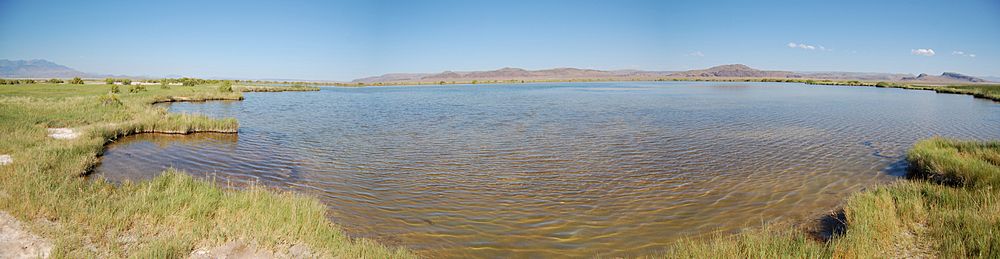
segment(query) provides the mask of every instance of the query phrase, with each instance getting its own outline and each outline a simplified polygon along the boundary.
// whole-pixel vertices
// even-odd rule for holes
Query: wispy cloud
[[[700,51],[696,51],[686,54],[686,56],[703,57],[704,57],[704,54]]]
[[[808,50],[833,51],[832,50],[832,49],[825,48],[824,46],[820,45],[812,45],[801,43],[789,42],[789,43],[785,45],[791,48],[796,48]]]
[[[959,51],[957,50],[952,52],[953,55],[957,55],[971,58],[975,58],[976,56],[976,55],[972,53],[968,53],[963,51]]]
[[[929,56],[927,57],[933,56],[936,54],[934,50],[932,49],[911,49],[911,54],[925,56]]]

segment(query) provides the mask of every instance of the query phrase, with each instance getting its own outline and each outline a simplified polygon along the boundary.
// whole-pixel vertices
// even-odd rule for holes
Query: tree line
[[[33,79],[0,79],[0,85],[6,85],[29,84],[35,84],[40,82]],[[59,84],[66,83],[66,81],[56,78],[46,80],[41,82],[52,84]],[[84,81],[78,77],[74,77],[73,79],[69,80],[68,84],[84,84]]]

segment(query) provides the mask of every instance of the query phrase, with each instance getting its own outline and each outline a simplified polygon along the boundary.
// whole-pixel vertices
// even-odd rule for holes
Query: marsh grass
[[[679,242],[664,253],[662,257],[679,258],[784,258],[788,257],[821,258],[908,258],[913,257],[972,258],[1000,258],[1000,189],[994,188],[1000,181],[1000,142],[994,141],[983,142],[963,141],[940,138],[932,138],[918,142],[909,152],[907,158],[913,166],[913,178],[885,186],[877,187],[852,195],[843,207],[845,230],[826,241],[814,241],[802,230],[789,227],[766,227],[745,231],[735,235],[715,237],[707,240],[685,241]]]
[[[299,91],[318,91],[321,89],[319,87],[296,84],[297,85],[285,86],[261,86],[245,85],[237,86],[236,89],[241,92],[276,92]]]
[[[175,101],[242,100],[241,93],[221,93],[213,86],[153,88],[133,93],[110,94],[110,85],[61,85],[37,84],[5,86],[0,91],[0,154],[10,154],[15,162],[0,168],[0,208],[25,222],[31,230],[54,241],[53,258],[172,258],[185,257],[194,249],[235,241],[280,253],[295,245],[306,245],[317,257],[374,258],[401,258],[414,257],[408,250],[386,247],[369,240],[349,238],[325,216],[328,208],[313,198],[289,192],[280,192],[259,186],[252,186],[239,190],[220,188],[218,184],[196,179],[184,173],[170,170],[151,180],[137,183],[127,182],[117,186],[101,181],[89,181],[81,177],[96,164],[105,144],[125,135],[146,132],[177,133],[208,132],[237,132],[239,123],[234,119],[214,119],[201,115],[168,113],[165,109],[153,107],[151,103]],[[67,140],[47,138],[46,127],[71,127],[83,134],[79,138]],[[107,105],[106,96],[116,96],[118,104]]]
[[[913,85],[901,85],[896,88],[912,89],[915,90],[930,90],[938,93],[959,94],[971,95],[978,98],[988,99],[1000,102],[1000,85],[957,85],[935,86]]]

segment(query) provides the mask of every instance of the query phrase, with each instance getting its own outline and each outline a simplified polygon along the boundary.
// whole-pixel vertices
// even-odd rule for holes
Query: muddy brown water
[[[851,192],[897,179],[905,170],[904,153],[916,140],[937,135],[973,139],[1000,139],[1000,104],[967,96],[899,89],[823,86],[779,83],[611,82],[607,83],[577,83],[411,87],[325,88],[320,92],[248,93],[244,102],[169,103],[170,111],[239,118],[240,134],[199,134],[184,136],[147,134],[127,137],[109,146],[95,175],[114,181],[149,179],[169,167],[236,185],[255,182],[315,195],[331,207],[331,218],[350,234],[408,247],[433,257],[565,257],[653,255],[680,238],[701,236],[718,231],[729,232],[767,222],[813,218],[835,209]]]

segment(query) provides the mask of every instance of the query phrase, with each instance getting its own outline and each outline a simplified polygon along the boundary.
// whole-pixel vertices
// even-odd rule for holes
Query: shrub
[[[116,80],[113,78],[105,78],[105,83],[108,85],[113,85]]]
[[[84,81],[79,77],[75,77],[68,83],[73,84],[84,84]]]
[[[894,85],[894,84],[886,82],[878,82],[876,85],[876,87],[893,87]]]
[[[104,105],[113,105],[115,106],[122,105],[122,103],[116,94],[112,93],[108,93],[110,94],[100,96],[98,99],[101,104]],[[113,89],[117,89],[117,85],[114,86]]]
[[[119,85],[115,84],[112,84],[110,93],[118,93],[120,92]]]
[[[64,82],[63,80],[54,78],[52,79],[50,79],[45,82],[49,83],[54,84],[59,84]]]
[[[220,92],[233,92],[232,85],[230,81],[223,81],[219,87],[220,88],[218,88]]]
[[[29,82],[23,82],[26,80],[10,79],[0,79],[0,85],[13,85],[22,84],[26,84]]]
[[[138,93],[144,91],[146,91],[146,89],[144,85],[133,85],[129,87],[129,92],[132,93]]]

